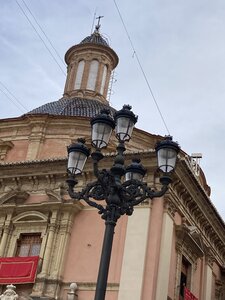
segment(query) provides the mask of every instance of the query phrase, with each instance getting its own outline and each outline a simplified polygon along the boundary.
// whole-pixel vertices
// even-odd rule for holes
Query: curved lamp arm
[[[168,188],[168,184],[164,184],[166,185],[163,185],[160,191],[152,191],[151,189],[151,192],[149,194],[149,198],[152,199],[157,197],[161,197],[167,192]]]
[[[75,192],[74,189],[75,185],[79,182],[73,177],[71,176],[67,179],[68,187],[68,192],[70,196],[72,199],[81,200],[81,199],[85,201],[88,205],[94,207],[98,209],[100,214],[101,214],[104,212],[105,208],[101,205],[91,200],[89,200],[89,197],[92,196],[91,192],[92,188],[96,186],[96,182],[91,183],[86,186],[86,188],[82,189],[81,192]]]
[[[152,199],[156,197],[161,197],[165,194],[168,189],[168,183],[163,183],[161,190],[157,191],[152,190],[151,188],[147,186],[147,184],[142,182],[138,180],[131,179],[122,184],[122,196],[129,207],[132,207],[137,205],[144,201],[144,200],[148,198]]]

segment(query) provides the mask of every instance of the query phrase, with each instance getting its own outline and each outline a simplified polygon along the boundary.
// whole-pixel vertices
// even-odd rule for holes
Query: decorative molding
[[[15,293],[16,286],[15,286],[11,284],[6,286],[8,287],[7,288],[5,292],[1,295],[0,294],[0,299],[3,300],[17,300],[19,296],[18,296],[16,292]]]
[[[205,261],[208,266],[212,269],[213,267],[213,263],[215,262],[215,258],[210,248],[207,248],[205,252]]]
[[[204,256],[204,249],[202,249],[202,245],[198,239],[196,239],[189,228],[183,224],[181,225],[175,225],[176,234],[177,240],[176,244],[176,248],[178,252],[183,254],[193,263],[195,263],[197,259]],[[198,237],[199,239],[199,234]]]
[[[55,192],[56,191],[50,189],[46,189],[45,191],[48,196],[50,201],[55,201],[53,202],[57,201],[62,202],[62,198],[60,194],[61,193]]]
[[[222,281],[218,280],[215,280],[215,294],[216,300],[222,299],[221,296],[222,298],[223,286],[224,285]]]
[[[0,140],[0,161],[5,159],[7,154],[9,150],[11,150],[14,146],[13,142],[9,141],[5,141],[1,139]]]
[[[17,204],[22,204],[26,201],[30,194],[25,191],[19,190],[21,189],[17,189],[9,192],[0,198],[0,205],[5,204],[14,204],[19,205]]]
[[[181,274],[182,258],[184,257],[188,260],[191,265],[191,268],[189,274],[188,273],[187,284],[191,290],[193,283],[194,274],[197,269],[198,264],[197,262],[198,258],[202,257],[204,254],[203,250],[201,248],[202,245],[199,245],[193,237],[192,238],[191,232],[189,228],[183,224],[184,225],[175,225],[176,235],[177,239],[176,246],[177,253],[176,266],[176,276],[174,290],[175,300],[179,299],[179,295],[180,279]]]
[[[196,224],[197,229],[202,241],[204,241],[204,244],[211,247],[215,258],[218,264],[222,265],[225,259],[225,252],[224,248],[225,240],[225,234],[224,236],[225,229],[224,222],[222,222],[220,216],[215,212],[215,208],[213,208],[209,198],[201,189],[193,174],[187,169],[184,161],[179,161],[175,176],[174,181],[170,189],[173,200],[176,204],[178,211],[180,215],[185,217],[189,222],[189,224]]]
[[[167,194],[164,199],[164,212],[167,212],[170,216],[173,220],[174,219],[176,211],[177,211],[177,207],[176,206],[168,196]]]

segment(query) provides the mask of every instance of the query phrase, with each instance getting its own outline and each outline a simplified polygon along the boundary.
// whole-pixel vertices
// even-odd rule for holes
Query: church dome
[[[88,36],[81,41],[80,44],[85,44],[92,43],[102,45],[104,46],[108,46],[109,48],[109,45],[105,38],[101,37],[103,36],[99,34],[99,33],[95,31],[94,33],[89,36]]]
[[[102,17],[99,17],[99,21],[97,25],[95,27],[95,31],[89,36],[88,36],[81,41],[80,44],[86,44],[90,43],[97,44],[105,46],[108,46],[109,48],[109,45],[105,38],[103,38],[99,31],[100,27],[100,23],[99,25],[100,19]]]
[[[92,117],[99,113],[102,109],[106,109],[105,108],[110,110],[111,114],[113,114],[116,110],[108,105],[94,99],[87,99],[75,97],[73,98],[63,98],[57,101],[51,102],[43,105],[30,111],[25,115],[45,114],[63,116],[67,116],[88,117]]]

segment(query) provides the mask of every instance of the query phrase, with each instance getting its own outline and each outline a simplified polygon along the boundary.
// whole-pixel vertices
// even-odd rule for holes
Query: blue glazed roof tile
[[[108,108],[106,109],[110,109],[112,115],[116,111],[115,109],[106,104],[104,104],[97,100],[91,99],[87,99],[75,97],[71,99],[63,98],[57,101],[51,102],[43,105],[30,111],[25,115],[34,114],[47,114],[52,115],[71,116],[92,117],[99,113],[103,109]]]

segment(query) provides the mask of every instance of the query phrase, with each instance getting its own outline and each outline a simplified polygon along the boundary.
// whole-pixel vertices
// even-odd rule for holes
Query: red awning
[[[12,284],[33,283],[35,280],[36,274],[39,256],[31,256],[29,257],[1,257],[0,260],[0,284]]]

